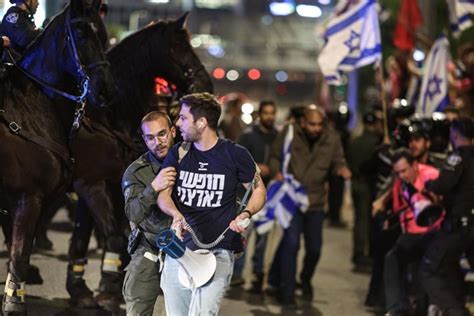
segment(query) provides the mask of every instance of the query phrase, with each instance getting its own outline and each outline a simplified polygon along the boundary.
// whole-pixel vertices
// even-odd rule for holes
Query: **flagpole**
[[[384,143],[386,144],[390,144],[390,140],[388,132],[388,126],[387,109],[387,105],[385,93],[385,78],[383,73],[383,69],[382,62],[380,62],[377,68],[380,73],[381,87],[381,97],[383,113],[383,117],[384,135]]]

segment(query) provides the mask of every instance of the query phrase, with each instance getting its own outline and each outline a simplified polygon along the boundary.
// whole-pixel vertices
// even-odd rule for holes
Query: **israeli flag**
[[[417,105],[416,112],[423,117],[431,117],[432,112],[440,112],[449,104],[448,89],[448,81],[447,68],[449,56],[449,42],[445,36],[441,36],[434,43],[430,51],[426,60],[421,86],[419,99]]]
[[[474,14],[474,0],[447,0],[448,5],[449,9],[450,27],[452,32],[455,37],[459,37],[460,33],[464,30],[472,26],[472,14]]]
[[[290,125],[286,134],[283,147],[283,163],[282,172],[284,179],[281,181],[274,181],[270,183],[267,189],[267,202],[262,211],[251,217],[253,218],[257,233],[262,234],[266,233],[273,227],[274,219],[285,229],[289,227],[292,217],[299,211],[306,212],[309,206],[309,200],[306,191],[299,181],[296,180],[292,174],[288,173],[288,168],[291,155],[291,145],[293,138],[293,125]]]
[[[318,57],[318,62],[322,73],[329,84],[337,85],[341,84],[341,72],[350,72],[357,68],[362,67],[381,60],[381,40],[379,23],[375,0],[365,0],[338,16],[333,17],[330,21],[326,29],[324,36],[326,41]]]

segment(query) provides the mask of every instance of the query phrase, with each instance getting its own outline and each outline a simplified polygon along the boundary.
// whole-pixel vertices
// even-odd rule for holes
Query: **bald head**
[[[301,125],[307,137],[311,140],[318,138],[321,134],[323,130],[325,123],[326,118],[324,110],[320,107],[312,104],[305,107],[304,114]]]

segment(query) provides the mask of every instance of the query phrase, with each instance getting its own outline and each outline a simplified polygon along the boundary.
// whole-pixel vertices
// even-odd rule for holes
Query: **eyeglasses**
[[[161,142],[165,142],[168,140],[169,130],[164,130],[155,135],[149,134],[142,135],[146,143],[155,143],[156,141],[157,140]]]

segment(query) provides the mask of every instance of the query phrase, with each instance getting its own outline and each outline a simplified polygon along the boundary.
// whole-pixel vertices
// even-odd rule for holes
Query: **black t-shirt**
[[[236,196],[239,183],[250,183],[254,178],[256,171],[256,164],[248,151],[243,147],[229,140],[219,139],[216,145],[208,151],[199,151],[192,145],[186,154],[178,164],[178,149],[181,144],[175,145],[164,161],[162,168],[170,166],[175,167],[178,173],[172,196],[177,207],[202,243],[211,243],[227,228],[236,215],[237,209]],[[242,240],[239,234],[229,230],[225,235],[224,239],[214,248],[222,248],[238,252],[242,250]],[[191,239],[191,234],[187,233],[184,240],[187,246],[194,250],[198,248]]]

